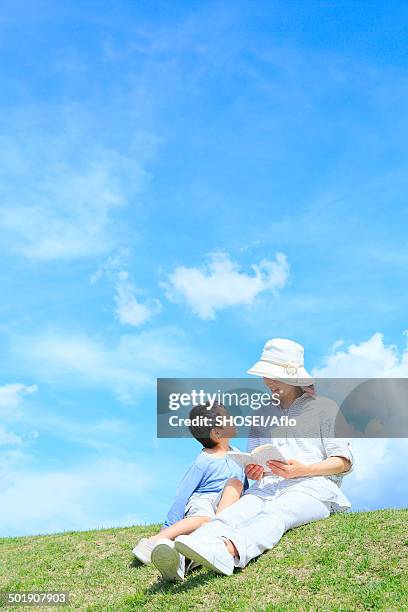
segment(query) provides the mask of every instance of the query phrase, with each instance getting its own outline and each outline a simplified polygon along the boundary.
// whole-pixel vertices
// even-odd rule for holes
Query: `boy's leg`
[[[185,561],[184,556],[179,554],[174,545],[173,540],[179,536],[183,535],[187,535],[209,521],[215,512],[215,508],[214,501],[218,494],[202,494],[190,498],[185,510],[186,514],[184,518],[173,525],[163,529],[157,535],[152,538],[153,542],[154,548],[151,554],[151,559],[153,563],[160,572],[165,580],[176,581],[184,580],[185,571],[191,568],[191,564],[185,565]]]
[[[192,496],[186,505],[184,518],[178,521],[172,525],[164,528],[157,534],[149,539],[154,542],[164,538],[173,540],[180,535],[188,535],[209,521],[215,514],[215,501],[218,496],[215,492],[210,494],[201,494]]]
[[[227,482],[225,486],[219,503],[216,510],[216,515],[236,502],[240,499],[242,493],[243,487],[243,483],[239,480],[234,478],[230,478]]]
[[[155,535],[150,538],[151,541],[157,541],[164,538],[174,540],[177,536],[182,535],[187,535],[191,533],[209,521],[210,521],[210,516],[192,516],[190,517],[186,517],[175,523],[169,527],[162,529],[159,533]]]

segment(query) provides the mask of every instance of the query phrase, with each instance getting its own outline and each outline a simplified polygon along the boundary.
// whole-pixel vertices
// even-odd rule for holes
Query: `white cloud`
[[[408,377],[408,344],[400,351],[396,345],[385,345],[383,334],[376,332],[371,338],[358,344],[353,344],[342,350],[343,342],[336,342],[331,353],[326,359],[323,366],[312,371],[315,377],[352,377],[356,378],[377,377]]]
[[[74,386],[107,388],[113,391],[122,402],[131,403],[147,388],[153,388],[157,377],[161,375],[178,375],[191,372],[194,367],[198,367],[197,359],[188,346],[184,334],[175,328],[161,328],[153,331],[122,335],[116,345],[110,346],[104,341],[84,335],[73,335],[51,332],[40,336],[15,338],[13,344],[13,350],[23,368],[28,369],[39,379],[48,383]]]
[[[34,416],[27,415],[25,419],[25,424],[38,427],[41,431],[41,434],[48,434],[54,437],[92,449],[102,449],[114,452],[118,455],[127,453],[126,448],[132,445],[137,433],[135,426],[132,422],[111,418],[96,421],[87,419],[85,415],[79,420],[75,421],[51,412],[41,411],[36,411]],[[35,431],[31,431],[31,436],[34,437],[39,434]]]
[[[289,274],[289,265],[284,254],[278,253],[274,261],[264,259],[258,264],[251,264],[251,273],[242,271],[237,263],[232,261],[227,253],[215,252],[209,255],[205,266],[201,268],[188,267],[182,266],[178,267],[170,274],[167,282],[161,284],[166,290],[166,296],[174,302],[185,301],[196,315],[205,320],[213,319],[217,311],[230,307],[242,305],[251,305],[259,294],[268,291],[274,294],[286,284]]]
[[[392,457],[388,454],[391,441],[389,440],[380,438],[376,439],[366,439],[356,438],[352,442],[353,453],[357,468],[353,475],[353,479],[356,483],[377,480],[380,471],[388,470],[390,462],[392,464]]]
[[[91,284],[98,282],[102,277],[107,276],[111,281],[114,277],[118,270],[122,268],[123,264],[121,256],[110,256],[104,263],[101,267],[97,269],[95,273],[90,277]]]
[[[137,327],[145,323],[161,311],[161,304],[159,300],[155,298],[148,298],[142,301],[135,296],[142,293],[136,286],[132,280],[129,272],[124,269],[121,257],[109,257],[105,264],[93,274],[90,280],[93,285],[105,276],[115,285],[115,294],[114,298],[115,306],[114,312],[116,317],[122,325]]]
[[[14,433],[6,430],[3,426],[0,425],[0,446],[11,445],[15,445],[19,446],[23,444],[21,437],[20,437]]]
[[[37,385],[28,386],[21,383],[13,383],[0,386],[0,415],[5,416],[15,413],[15,411],[20,405],[24,396],[25,395],[35,393],[38,389]]]
[[[147,471],[133,461],[126,461],[109,457],[101,460],[96,460],[72,468],[37,472],[21,469],[9,469],[4,480],[0,469],[0,515],[1,535],[18,535],[55,532],[70,529],[88,529],[106,526],[123,525],[125,518],[129,524],[142,517],[136,514],[125,517],[117,512],[118,507],[127,507],[130,511],[138,509],[149,488],[151,482]]]
[[[407,342],[401,350],[395,345],[386,345],[382,333],[375,333],[369,339],[358,344],[351,344],[345,347],[343,342],[336,342],[322,367],[313,369],[313,375],[318,379],[318,388],[323,395],[330,395],[342,406],[349,420],[359,427],[358,432],[364,422],[364,434],[379,437],[397,437],[408,430],[408,413],[406,409],[406,394],[408,390],[408,346]]]
[[[161,310],[161,304],[156,298],[149,299],[144,302],[140,302],[135,298],[136,289],[135,285],[131,282],[129,273],[126,271],[119,271],[116,286],[115,305],[116,303],[115,313],[119,321],[124,325],[129,325],[135,327],[140,326]]]
[[[360,415],[371,416],[371,420],[366,431],[380,435],[382,427],[381,422],[386,411],[392,405],[392,412],[388,413],[386,436],[392,431],[398,432],[404,420],[408,423],[408,414],[405,407],[405,395],[408,384],[408,342],[401,350],[395,345],[385,345],[383,334],[376,332],[369,339],[358,344],[351,344],[346,347],[343,341],[335,342],[323,365],[312,370],[313,375],[324,390],[324,394],[330,394],[340,404],[352,391],[357,389],[356,378],[359,385],[366,380],[371,380],[370,386],[371,392],[367,387],[359,386],[361,392],[358,397],[359,411]],[[374,405],[371,394],[375,392],[378,397],[378,402]],[[381,402],[379,397],[381,393]]]
[[[22,415],[20,409],[25,395],[30,395],[36,392],[38,389],[37,385],[28,386],[21,383],[13,383],[0,386],[0,416],[5,421],[12,421],[20,419]],[[11,431],[9,431],[2,425],[0,425],[0,446],[22,446],[24,443],[22,438],[18,435]]]
[[[0,457],[0,493],[13,482],[13,473],[27,465],[29,458],[26,451],[19,445],[15,445],[11,447],[6,447],[1,450]]]
[[[133,202],[146,182],[148,174],[145,168],[156,147],[154,140],[136,129],[129,138],[132,143],[127,154],[104,145],[96,134],[90,139],[88,123],[77,109],[48,108],[45,116],[39,116],[30,109],[10,117],[9,125],[4,127],[0,143],[0,245],[15,255],[44,262],[61,259],[66,261],[108,253],[119,242],[121,229],[119,210]],[[32,129],[40,123],[40,129]]]
[[[352,501],[354,510],[367,510],[381,507],[400,506],[406,505],[406,466],[408,462],[408,440],[396,438],[381,438],[363,439],[355,438],[352,443],[355,460],[355,468],[352,474],[345,478],[343,488]],[[375,333],[367,340],[357,344],[346,346],[344,342],[336,342],[322,367],[313,369],[313,375],[317,378],[400,378],[408,378],[408,346],[406,345],[401,349],[394,345],[385,345],[383,334]],[[406,397],[402,397],[403,412],[402,417],[406,414]],[[397,411],[396,403],[393,412]]]
[[[406,409],[406,394],[408,390],[408,347],[407,342],[401,350],[395,345],[386,345],[382,333],[375,333],[368,340],[346,346],[340,340],[334,344],[322,367],[313,369],[313,374],[316,378],[319,391],[324,395],[329,395],[341,405],[349,422],[361,432],[364,427],[364,434],[379,437],[397,437],[408,431],[408,413]]]
[[[355,459],[355,467],[353,472],[344,479],[343,490],[352,502],[353,510],[367,510],[388,507],[406,507],[406,467],[408,460],[408,439],[388,439],[378,438],[376,439],[355,439],[351,442]]]
[[[117,175],[115,165],[122,162],[129,164],[128,160],[115,159],[104,153],[80,170],[61,164],[45,170],[45,174],[32,189],[31,198],[15,195],[16,202],[4,202],[0,211],[0,226],[6,247],[16,254],[27,258],[45,261],[57,259],[71,259],[104,253],[112,247],[113,241],[111,229],[112,214],[116,208],[127,205],[127,195],[121,181]],[[139,182],[141,170],[135,164],[134,173],[134,182]]]

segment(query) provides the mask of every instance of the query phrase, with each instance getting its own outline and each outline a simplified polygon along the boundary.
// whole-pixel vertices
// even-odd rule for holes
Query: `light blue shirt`
[[[235,478],[245,483],[245,475],[243,469],[228,456],[220,457],[216,457],[209,453],[203,451],[199,454],[182,479],[177,489],[174,501],[167,514],[163,527],[167,527],[184,518],[185,508],[189,499],[193,493],[219,493],[224,487],[228,478]],[[231,450],[240,450],[236,448],[231,447]]]

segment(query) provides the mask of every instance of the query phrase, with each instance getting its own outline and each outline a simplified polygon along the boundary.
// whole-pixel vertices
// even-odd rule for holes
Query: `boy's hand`
[[[263,467],[259,465],[253,464],[248,464],[245,469],[245,473],[248,478],[252,480],[258,480],[262,478],[264,471]]]
[[[267,462],[268,467],[270,467],[271,471],[275,474],[287,479],[308,476],[308,466],[305,465],[293,459],[289,460],[287,464],[277,461],[272,460]]]

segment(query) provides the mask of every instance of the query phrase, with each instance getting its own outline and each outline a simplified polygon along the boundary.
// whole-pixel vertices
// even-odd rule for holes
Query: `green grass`
[[[182,585],[163,584],[158,579],[158,573],[153,566],[138,565],[132,558],[131,548],[140,537],[155,533],[158,526],[133,527],[39,536],[0,539],[0,590],[65,590],[70,592],[71,603],[68,609],[113,610],[250,610],[408,610],[408,510],[384,510],[373,512],[336,515],[324,521],[304,526],[287,533],[276,547],[230,577],[218,576],[203,569],[193,572]]]

